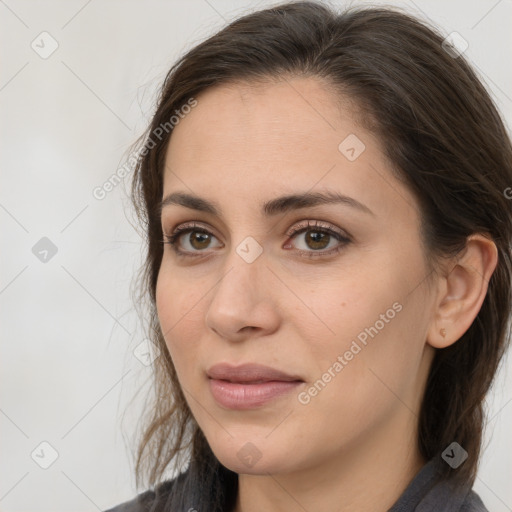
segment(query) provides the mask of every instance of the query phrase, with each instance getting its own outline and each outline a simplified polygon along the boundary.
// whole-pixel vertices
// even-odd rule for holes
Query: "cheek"
[[[308,359],[314,362],[314,372],[310,377],[305,393],[300,398],[299,412],[302,426],[313,436],[315,432],[322,432],[322,441],[333,447],[338,447],[369,432],[383,421],[396,413],[409,415],[409,410],[417,409],[418,390],[417,386],[422,350],[410,327],[414,322],[411,310],[404,307],[399,311],[392,308],[394,295],[390,294],[388,299],[379,304],[377,300],[370,307],[366,302],[364,309],[353,307],[354,303],[347,303],[338,313],[338,320],[335,326],[337,335],[332,337],[332,342],[320,344],[310,350]],[[390,310],[387,324],[379,316]]]
[[[177,272],[167,272],[163,265],[158,277],[156,289],[156,305],[158,317],[167,347],[172,358],[179,378],[189,378],[193,374],[189,370],[196,366],[199,345],[202,335],[203,326],[201,309],[204,302],[200,292],[195,292],[189,281],[180,278]]]
[[[418,285],[425,276],[421,265],[409,266],[390,256],[389,261],[379,261],[379,265],[367,263],[337,272],[330,272],[330,279],[319,278],[315,291],[297,288],[297,294],[307,297],[307,307],[300,312],[293,310],[297,330],[304,345],[302,352],[309,362],[309,382],[318,382],[318,406],[329,408],[336,403],[351,410],[356,415],[365,414],[364,410],[370,405],[380,408],[379,404],[395,399],[393,393],[406,394],[417,376],[422,357],[427,325],[426,298],[423,287]]]
[[[305,298],[289,309],[288,323],[295,326],[299,338],[305,342],[305,349],[314,356],[313,360],[318,361],[324,366],[349,349],[352,341],[358,339],[363,342],[375,333],[375,323],[379,334],[389,329],[389,325],[394,322],[397,315],[393,305],[402,294],[389,274],[385,276],[374,276],[369,267],[330,269],[328,275],[315,277],[315,287],[301,285],[299,279],[292,282],[296,296]],[[312,282],[308,277],[303,275],[302,282]],[[385,324],[380,318],[384,315]]]

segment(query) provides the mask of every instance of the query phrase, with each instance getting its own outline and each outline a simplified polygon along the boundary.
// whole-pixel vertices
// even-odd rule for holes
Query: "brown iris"
[[[305,239],[306,239],[306,244],[312,249],[322,249],[326,247],[329,243],[330,235],[319,231],[307,231]]]
[[[207,248],[211,240],[211,236],[206,232],[194,231],[189,234],[189,239],[191,246],[198,250]]]

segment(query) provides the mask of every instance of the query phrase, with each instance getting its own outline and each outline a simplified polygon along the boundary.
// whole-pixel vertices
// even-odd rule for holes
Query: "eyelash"
[[[322,225],[317,222],[308,221],[304,224],[298,226],[286,233],[287,237],[291,238],[308,231],[312,231],[325,234],[333,237],[340,243],[335,247],[328,250],[319,251],[309,250],[309,251],[297,249],[298,253],[308,258],[317,258],[330,256],[341,251],[347,245],[353,241],[348,235],[344,235],[328,227]],[[164,234],[164,244],[169,244],[174,252],[180,257],[186,258],[203,257],[205,251],[183,251],[178,248],[177,241],[183,233],[192,232],[197,232],[214,236],[211,232],[199,225],[193,223],[191,224],[185,224],[174,230],[171,235]]]

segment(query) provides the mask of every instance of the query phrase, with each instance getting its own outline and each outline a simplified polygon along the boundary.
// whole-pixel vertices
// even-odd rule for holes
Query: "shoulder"
[[[468,494],[459,512],[489,512],[482,501],[480,497],[472,489]]]
[[[164,509],[164,506],[171,491],[175,483],[176,479],[160,483],[154,490],[148,490],[138,495],[134,498],[117,505],[102,512],[156,512]]]
[[[436,456],[429,461],[417,474],[410,483],[398,500],[388,512],[488,512],[480,497],[471,489],[470,482],[464,482],[447,479],[441,470],[443,462],[440,456]]]
[[[192,461],[186,469],[173,478],[157,484],[154,489],[148,490],[133,498],[103,512],[168,512],[172,510],[178,512],[190,512],[195,510],[206,511],[233,509],[238,480],[238,475],[224,468],[219,462],[214,460],[212,464],[204,464],[204,468]],[[221,501],[223,506],[218,508]]]

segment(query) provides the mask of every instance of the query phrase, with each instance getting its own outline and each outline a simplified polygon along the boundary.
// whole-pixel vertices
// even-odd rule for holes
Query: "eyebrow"
[[[320,192],[285,195],[265,202],[262,206],[262,212],[265,216],[269,217],[288,212],[293,210],[327,204],[343,204],[357,209],[365,213],[375,215],[367,206],[351,197],[332,191]],[[197,196],[191,194],[180,192],[175,192],[168,195],[161,201],[157,207],[160,215],[164,208],[171,205],[179,205],[191,209],[211,214],[218,217],[222,216],[222,211],[218,204]]]

